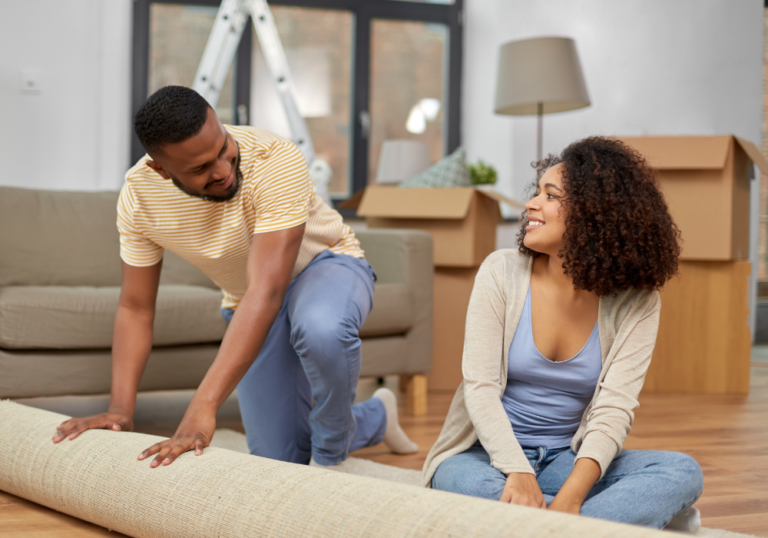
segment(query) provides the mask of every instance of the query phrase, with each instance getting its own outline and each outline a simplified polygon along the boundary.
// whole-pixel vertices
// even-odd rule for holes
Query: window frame
[[[351,102],[352,135],[350,139],[351,180],[350,197],[368,185],[368,165],[369,149],[368,138],[364,136],[360,117],[370,110],[371,27],[375,19],[396,20],[443,24],[447,27],[448,43],[445,61],[445,76],[444,85],[447,97],[443,135],[444,154],[449,154],[461,145],[461,92],[463,29],[463,0],[454,0],[454,4],[441,4],[394,0],[269,0],[270,5],[344,10],[353,14],[353,45]],[[219,7],[219,0],[135,0],[133,10],[132,89],[132,116],[136,113],[148,96],[150,7],[154,3]],[[235,71],[235,104],[234,117],[238,117],[238,108],[244,106],[250,111],[251,56],[254,25],[248,20],[238,49]],[[131,160],[135,163],[145,152],[131,128]],[[343,216],[355,217],[355,210],[341,209]],[[334,206],[346,200],[333,198]]]

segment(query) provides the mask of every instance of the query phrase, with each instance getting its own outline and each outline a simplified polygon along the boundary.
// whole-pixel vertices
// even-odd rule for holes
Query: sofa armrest
[[[433,322],[433,286],[434,275],[432,238],[428,233],[420,230],[367,229],[356,232],[366,256],[367,260],[377,273],[378,281],[382,283],[403,283],[409,288],[413,318],[413,324],[407,335],[409,356],[403,360],[403,367],[398,373],[405,374],[428,373],[431,367]]]
[[[432,237],[425,231],[416,230],[372,229],[368,229],[355,232],[365,253],[366,260],[374,269],[377,274],[378,282],[385,283],[402,283],[408,285],[431,284],[433,277]],[[420,281],[426,277],[428,281]]]

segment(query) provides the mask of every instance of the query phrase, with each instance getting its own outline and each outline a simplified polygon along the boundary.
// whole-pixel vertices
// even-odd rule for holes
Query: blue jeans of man
[[[682,453],[644,450],[622,450],[591,490],[582,506],[580,514],[589,517],[662,529],[679,512],[693,505],[703,491],[703,477],[701,469],[694,459]],[[438,467],[432,481],[432,488],[494,500],[500,500],[507,477],[491,465],[489,456],[479,441],[466,451],[449,458]],[[535,472],[537,481],[548,505],[550,504],[569,476],[574,466],[576,455],[570,447],[553,449],[537,448],[524,448],[524,452]]]
[[[321,465],[333,465],[346,460],[348,452],[381,443],[386,429],[386,414],[382,402],[376,398],[353,405],[361,366],[361,343],[358,332],[372,309],[375,272],[365,260],[326,251],[318,255],[290,284],[278,315],[259,354],[237,387],[240,409],[250,454],[304,465],[312,458]],[[222,309],[222,314],[229,323],[235,310]]]

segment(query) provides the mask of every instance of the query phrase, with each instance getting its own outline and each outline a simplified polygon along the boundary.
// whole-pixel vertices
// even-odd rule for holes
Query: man
[[[222,313],[229,325],[218,353],[195,394],[174,436],[143,451],[138,459],[156,455],[150,466],[167,465],[188,450],[200,455],[214,434],[216,411],[235,387],[251,454],[297,463],[329,466],[342,464],[350,451],[384,441],[395,453],[412,453],[418,449],[399,428],[394,393],[382,388],[367,402],[353,405],[361,361],[359,330],[371,310],[375,275],[350,227],[316,195],[302,155],[294,145],[270,133],[250,127],[224,127],[206,101],[191,89],[171,85],[154,93],[136,114],[134,128],[147,153],[127,174],[117,207],[123,272],[122,289],[114,326],[111,401],[107,413],[61,423],[53,440],[73,439],[88,428],[131,429],[137,388],[151,348],[154,309],[164,249],[170,250],[198,267],[223,289]]]

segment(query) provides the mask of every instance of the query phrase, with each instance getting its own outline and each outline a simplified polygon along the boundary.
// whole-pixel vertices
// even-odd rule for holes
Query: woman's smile
[[[545,225],[545,222],[541,220],[529,217],[528,218],[528,223],[526,226],[526,231],[529,232],[532,230],[542,226]]]

